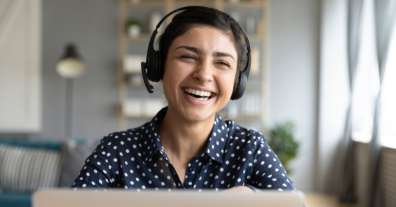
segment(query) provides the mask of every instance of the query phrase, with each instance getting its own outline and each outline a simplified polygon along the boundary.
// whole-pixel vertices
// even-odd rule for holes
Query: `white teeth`
[[[186,92],[194,95],[202,97],[202,99],[206,100],[211,94],[211,92],[207,91],[198,90],[190,88],[185,89]]]
[[[208,97],[200,97],[202,98],[197,98],[200,100],[208,100]]]

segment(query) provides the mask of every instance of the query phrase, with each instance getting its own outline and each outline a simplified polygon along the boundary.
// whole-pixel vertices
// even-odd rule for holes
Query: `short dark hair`
[[[162,34],[159,38],[159,50],[161,58],[161,67],[163,68],[162,73],[165,69],[165,64],[168,52],[170,46],[177,37],[183,34],[193,27],[197,25],[207,25],[221,30],[225,32],[230,32],[232,36],[235,48],[236,48],[238,57],[237,58],[238,61],[237,66],[237,77],[247,64],[248,58],[247,59],[248,53],[243,31],[237,22],[231,17],[223,12],[213,8],[203,7],[205,8],[201,8],[187,9],[176,14],[173,18],[171,22],[167,26]],[[160,75],[163,77],[163,74]]]

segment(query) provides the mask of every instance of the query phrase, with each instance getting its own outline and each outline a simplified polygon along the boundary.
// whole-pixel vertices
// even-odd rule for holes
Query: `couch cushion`
[[[60,151],[63,145],[62,143],[57,141],[39,140],[32,139],[16,138],[1,138],[0,141],[0,145],[12,146],[25,148],[32,149],[40,149],[56,151]]]
[[[0,187],[3,191],[22,192],[30,192],[39,188],[46,187],[52,187],[57,186],[59,179],[61,160],[60,152],[56,146],[49,143],[42,144],[45,142],[38,143],[30,142],[30,141],[19,146],[14,143],[8,143],[0,142]]]
[[[100,140],[96,139],[78,139],[70,140],[65,143],[63,147],[62,154],[62,171],[60,181],[60,187],[71,187],[75,178],[78,176],[81,169],[84,163],[87,158],[93,151],[99,143]]]
[[[8,193],[2,192],[4,193],[0,193],[0,206],[3,207],[28,207],[32,206],[31,195],[32,194],[26,193]]]

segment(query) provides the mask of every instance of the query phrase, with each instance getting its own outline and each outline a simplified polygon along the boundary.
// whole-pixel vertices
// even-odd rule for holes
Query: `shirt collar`
[[[223,120],[221,116],[217,115],[216,116],[215,121],[206,146],[205,152],[211,159],[216,161],[222,164],[223,163],[224,153],[224,148],[229,135],[229,129],[226,124]]]
[[[148,138],[149,140],[150,150],[147,151],[147,156],[145,157],[145,161],[151,162],[152,161],[156,161],[155,157],[161,154],[165,154],[165,151],[160,141],[160,137],[159,133],[160,129],[160,125],[165,116],[168,107],[164,107],[153,117],[151,121],[144,124],[142,128],[144,137]],[[151,131],[155,133],[149,134],[146,128],[151,128]]]
[[[221,165],[223,162],[224,152],[224,148],[229,135],[229,128],[220,115],[216,115],[214,125],[210,134],[205,148],[203,152],[205,156],[206,155],[211,159],[220,163]],[[148,143],[150,147],[145,158],[145,161],[155,161],[156,157],[160,155],[165,155],[165,151],[163,146],[160,141],[159,131],[161,123],[164,118],[167,111],[167,107],[165,107],[156,114],[151,121],[144,124],[142,128],[144,136],[145,137],[149,138],[150,141]],[[149,134],[148,128],[151,128],[154,134]],[[165,158],[167,157],[163,156]]]

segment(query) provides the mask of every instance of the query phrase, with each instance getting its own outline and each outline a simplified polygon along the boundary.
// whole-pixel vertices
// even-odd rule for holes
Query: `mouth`
[[[194,98],[197,98],[199,100],[205,101],[210,99],[214,97],[216,94],[213,92],[205,90],[200,89],[188,88],[184,88],[183,90],[185,94],[186,94]]]

